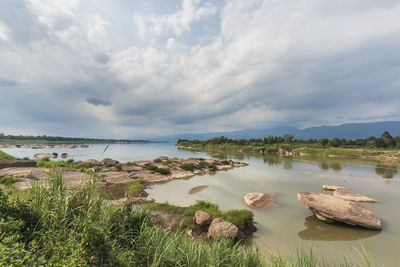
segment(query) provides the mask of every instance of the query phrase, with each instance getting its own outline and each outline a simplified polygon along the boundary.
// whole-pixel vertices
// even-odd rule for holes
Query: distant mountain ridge
[[[385,131],[389,131],[392,136],[396,136],[400,135],[400,121],[387,121],[383,122],[359,123],[351,123],[334,126],[321,126],[302,129],[291,127],[285,127],[266,129],[249,129],[237,131],[227,132],[197,133],[178,134],[165,136],[146,137],[146,139],[152,141],[175,142],[179,139],[191,139],[205,140],[219,136],[224,136],[233,139],[240,139],[261,138],[269,136],[282,136],[285,134],[291,134],[297,139],[301,139],[306,140],[311,139],[319,139],[326,138],[331,139],[336,137],[341,138],[351,139],[366,138],[372,136],[378,137]]]

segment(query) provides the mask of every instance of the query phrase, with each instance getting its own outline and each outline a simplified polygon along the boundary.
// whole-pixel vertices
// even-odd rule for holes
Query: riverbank
[[[194,142],[187,141],[181,142],[175,146],[179,149],[184,149],[193,151],[222,152],[256,153],[263,155],[271,153],[277,154],[283,156],[321,157],[357,159],[365,160],[384,161],[392,161],[400,164],[400,150],[396,149],[361,148],[324,147],[320,147],[317,145],[291,144],[287,143],[283,143],[268,145],[263,144],[255,145],[218,144],[208,144],[201,141]]]

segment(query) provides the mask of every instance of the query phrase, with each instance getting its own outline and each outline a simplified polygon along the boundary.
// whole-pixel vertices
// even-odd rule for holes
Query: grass
[[[0,160],[16,160],[16,158],[0,150]]]
[[[0,179],[0,184],[2,184],[6,186],[10,186],[16,183],[17,182],[19,182],[23,180],[20,178],[10,176],[6,176],[1,178]]]
[[[128,184],[126,190],[126,194],[128,197],[132,197],[137,196],[141,193],[144,192],[145,187],[144,182],[142,179],[138,179],[133,181]]]
[[[6,192],[0,189],[0,266],[7,266],[272,266],[292,267],[298,266],[325,267],[317,258],[316,254],[301,250],[296,257],[285,257],[281,255],[273,255],[267,258],[254,248],[241,245],[225,239],[217,240],[209,244],[197,239],[193,239],[180,232],[168,232],[151,224],[149,213],[129,205],[116,207],[109,205],[109,201],[105,199],[98,187],[96,173],[92,172],[88,184],[74,191],[68,191],[62,173],[59,169],[53,171],[47,181],[34,180],[32,187],[21,195],[13,196],[12,191]],[[359,253],[368,263],[359,266],[372,266],[373,262],[365,249]],[[203,203],[196,207],[212,209],[218,211],[217,206]],[[340,266],[356,266],[348,263]]]

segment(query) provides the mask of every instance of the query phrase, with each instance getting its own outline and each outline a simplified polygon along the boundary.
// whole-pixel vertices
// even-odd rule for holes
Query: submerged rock
[[[219,218],[215,218],[209,227],[207,236],[210,238],[221,237],[231,238],[235,238],[237,236],[238,232],[238,227],[237,227],[231,223],[223,220]]]
[[[206,225],[210,224],[211,220],[211,216],[206,212],[199,210],[195,212],[195,218],[196,224],[201,225]]]
[[[333,185],[322,185],[322,187],[324,190],[333,191],[337,190],[338,189],[344,189],[344,188],[339,186]]]
[[[202,186],[198,186],[191,188],[188,192],[188,194],[194,194],[202,191],[210,187],[209,185],[200,185]]]
[[[381,230],[382,227],[380,219],[371,211],[361,206],[354,202],[342,199],[328,194],[309,192],[299,192],[297,195],[299,201],[311,210],[312,210],[316,217],[319,219],[330,223],[336,221],[345,223],[351,225],[356,225],[368,228],[370,229]]]
[[[260,209],[264,208],[268,206],[273,206],[278,207],[278,205],[273,201],[273,197],[271,194],[261,193],[249,193],[244,196],[244,200],[245,202],[250,208],[255,209]]]

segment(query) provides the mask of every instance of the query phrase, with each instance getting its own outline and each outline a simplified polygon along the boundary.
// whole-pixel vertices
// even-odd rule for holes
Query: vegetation
[[[290,135],[284,135],[283,137],[271,136],[261,139],[231,139],[221,136],[204,141],[196,140],[178,140],[177,146],[179,147],[203,150],[217,150],[234,151],[251,152],[276,153],[281,148],[290,152],[310,154],[333,155],[356,156],[377,156],[382,155],[393,156],[400,156],[400,136],[392,137],[389,132],[384,132],[380,138],[372,137],[363,139],[349,140],[336,138],[330,139],[321,139],[299,140],[295,139]]]
[[[2,184],[6,186],[9,186],[17,182],[19,182],[23,180],[20,178],[10,176],[6,176],[1,178],[0,179],[0,184]]]
[[[128,197],[132,197],[137,196],[141,193],[144,192],[145,187],[144,182],[142,179],[138,179],[129,183],[126,189],[126,194]]]
[[[0,190],[0,265],[9,266],[288,266],[324,266],[323,261],[319,261],[313,251],[299,250],[298,256],[286,258],[280,255],[273,255],[267,260],[256,249],[235,244],[230,240],[220,239],[209,244],[199,240],[193,239],[180,232],[168,232],[152,225],[149,214],[131,205],[111,206],[103,196],[96,184],[96,174],[92,172],[90,181],[82,188],[72,191],[67,190],[61,171],[56,169],[46,181],[46,186],[38,180],[34,180],[31,189],[17,194]],[[218,207],[205,203],[199,203],[197,207],[203,209],[207,207],[217,212]],[[370,257],[363,248],[361,254],[372,266]],[[352,266],[348,262],[340,266]],[[192,207],[191,212],[197,209]]]
[[[142,169],[147,170],[152,172],[156,172],[161,174],[164,175],[168,175],[172,172],[168,169],[164,168],[160,168],[154,165],[148,163],[143,166],[142,165]]]
[[[74,138],[68,137],[52,136],[42,135],[44,136],[39,136],[7,135],[3,133],[0,133],[0,143],[26,144],[55,144],[59,143],[64,144],[66,143],[71,144],[75,144],[98,143],[148,143],[151,141],[143,140],[124,140],[106,139],[84,138]]]
[[[0,160],[16,160],[16,158],[0,150]]]

